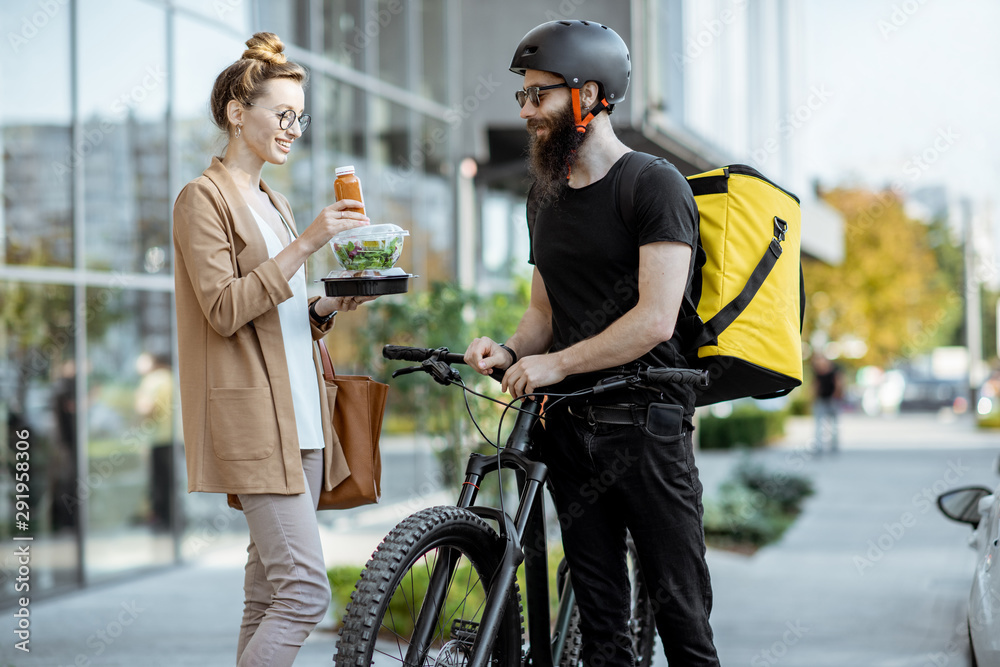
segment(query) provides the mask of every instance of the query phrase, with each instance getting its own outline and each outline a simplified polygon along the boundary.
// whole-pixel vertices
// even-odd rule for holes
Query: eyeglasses
[[[289,109],[282,111],[275,109],[252,103],[246,103],[250,106],[257,106],[275,112],[279,118],[279,125],[280,129],[286,130],[292,126],[298,118],[300,130],[305,133],[311,122],[311,116],[308,114],[297,115],[293,110]]]
[[[537,107],[540,103],[539,92],[542,91],[564,87],[568,87],[568,83],[562,83],[545,86],[534,86],[521,90],[515,91],[515,98],[522,109],[529,99],[533,105]]]

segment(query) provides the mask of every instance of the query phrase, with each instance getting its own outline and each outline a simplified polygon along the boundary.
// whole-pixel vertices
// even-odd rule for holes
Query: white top
[[[322,428],[319,387],[313,357],[313,343],[309,316],[304,264],[298,270],[289,281],[293,296],[277,305],[289,375],[297,433],[301,449],[321,449],[325,446]],[[253,208],[249,207],[257,222],[267,246],[268,254],[271,259],[285,247],[271,227]],[[289,224],[279,215],[287,230]],[[289,239],[293,235],[289,229]]]

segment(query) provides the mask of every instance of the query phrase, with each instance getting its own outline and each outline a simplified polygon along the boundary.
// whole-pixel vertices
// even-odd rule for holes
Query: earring
[[[236,129],[235,136],[235,138],[240,138],[241,134],[242,126],[238,125]]]

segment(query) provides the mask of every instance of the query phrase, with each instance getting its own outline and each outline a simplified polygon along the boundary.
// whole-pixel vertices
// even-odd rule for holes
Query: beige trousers
[[[244,584],[245,602],[237,655],[238,667],[283,667],[292,665],[300,647],[314,627],[324,618],[331,601],[331,593],[325,567],[316,514],[316,507],[322,484],[323,450],[302,450],[302,461],[308,489],[306,493],[295,495],[261,494],[240,494],[239,498],[249,526],[250,538]]]

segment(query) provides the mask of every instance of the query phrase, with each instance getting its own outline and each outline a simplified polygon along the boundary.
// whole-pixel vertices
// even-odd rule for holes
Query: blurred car
[[[1000,427],[1000,373],[995,372],[981,385],[977,395],[976,412],[977,424],[982,427]]]
[[[970,524],[975,529],[968,543],[978,552],[969,599],[968,618],[968,628],[970,643],[971,663],[973,667],[1000,665],[1000,564],[995,572],[992,567],[1000,558],[1000,535],[998,531],[1000,519],[1000,487],[994,491],[982,486],[970,486],[951,490],[940,495],[937,500],[938,507],[946,517],[958,522]]]
[[[951,409],[961,413],[967,405],[968,386],[964,380],[929,378],[907,378],[898,410],[905,412],[926,411],[935,411],[943,409]]]

